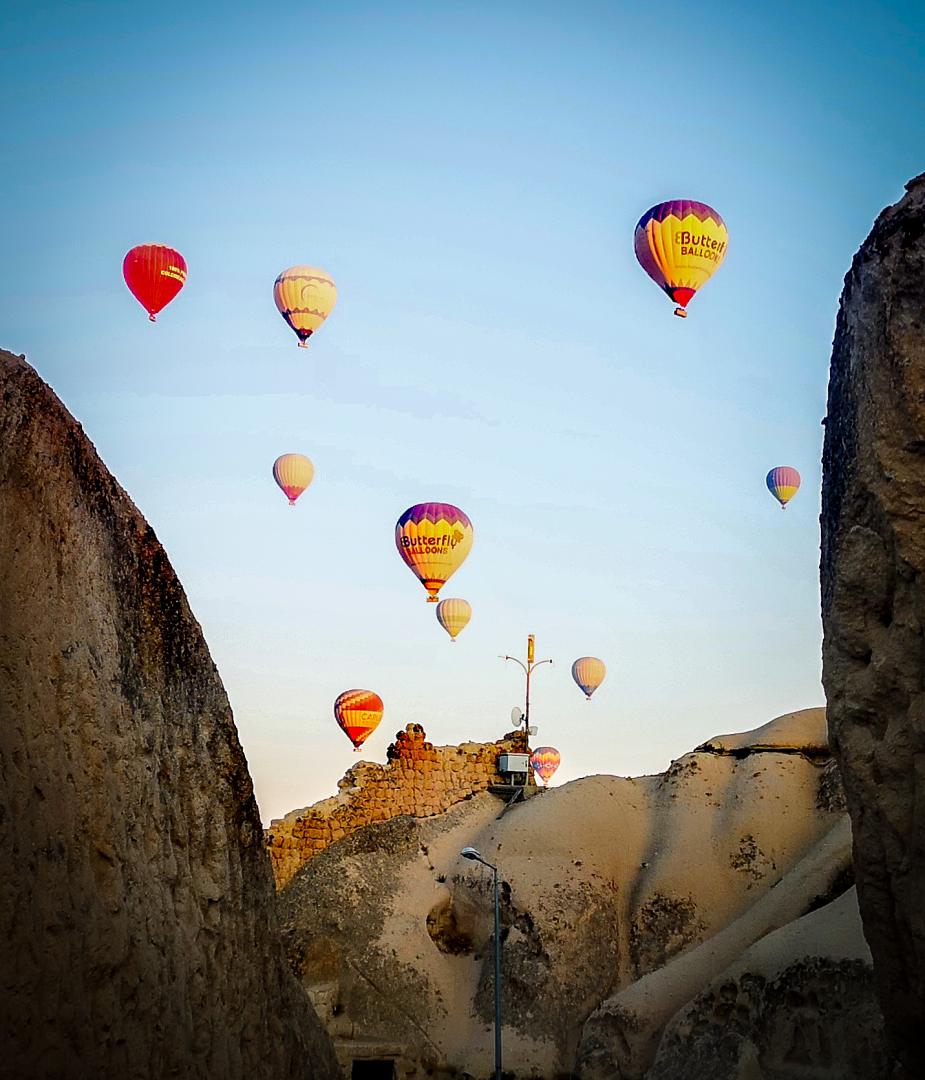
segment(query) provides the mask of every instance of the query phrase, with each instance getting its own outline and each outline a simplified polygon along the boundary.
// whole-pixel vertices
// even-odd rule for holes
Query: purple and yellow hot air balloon
[[[353,745],[356,752],[360,752],[361,746],[373,732],[381,721],[384,711],[384,705],[379,695],[372,691],[361,689],[344,691],[336,699],[334,705],[334,713],[336,721]]]
[[[602,660],[595,657],[585,656],[577,659],[572,666],[572,675],[575,682],[584,693],[589,702],[593,693],[602,683],[606,675],[606,667]]]
[[[530,763],[535,773],[540,776],[545,787],[559,766],[561,759],[560,753],[554,747],[543,746],[535,749],[530,758]]]
[[[680,317],[687,317],[686,307],[695,294],[709,279],[725,258],[728,245],[728,232],[722,217],[707,204],[689,199],[680,199],[660,203],[648,210],[639,221],[635,229],[634,242],[636,257],[647,274],[677,305],[674,314]]]
[[[799,489],[801,484],[801,478],[799,473],[795,468],[788,466],[780,466],[771,469],[767,475],[766,482],[768,489],[781,506],[782,510],[786,509],[787,503],[792,499]]]
[[[473,529],[470,519],[462,510],[450,504],[432,502],[413,505],[400,516],[395,528],[395,540],[398,551],[405,563],[419,579],[428,593],[427,602],[437,603],[440,589],[465,560],[473,544]]]
[[[471,606],[466,600],[458,598],[448,598],[438,602],[435,612],[437,620],[450,637],[453,644],[458,635],[467,625],[471,617]]]

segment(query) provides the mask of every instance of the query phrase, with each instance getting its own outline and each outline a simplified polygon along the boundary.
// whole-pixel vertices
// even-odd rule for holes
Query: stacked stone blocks
[[[388,747],[386,765],[364,761],[351,768],[338,783],[339,794],[272,822],[265,836],[277,887],[282,888],[307,861],[334,842],[370,824],[385,821],[401,815],[426,817],[441,813],[492,785],[506,784],[510,779],[497,771],[500,753],[528,753],[526,734],[521,731],[509,733],[495,743],[465,743],[458,746],[435,746],[427,741],[423,726],[413,723],[397,734],[395,742]],[[532,771],[527,782],[534,784]]]

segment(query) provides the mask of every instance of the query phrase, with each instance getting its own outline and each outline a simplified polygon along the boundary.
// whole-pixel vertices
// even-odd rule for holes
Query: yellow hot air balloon
[[[274,283],[274,299],[279,312],[298,337],[300,347],[307,347],[307,340],[322,324],[334,308],[337,298],[337,290],[333,280],[324,270],[306,266],[295,266],[281,272]]]
[[[576,683],[585,694],[589,701],[591,696],[603,681],[606,675],[606,668],[603,662],[598,658],[586,656],[578,659],[572,664],[572,676]]]
[[[458,634],[466,627],[471,617],[471,606],[466,600],[457,598],[448,598],[439,602],[435,610],[436,617],[440,624],[449,635],[454,643]]]
[[[718,268],[726,256],[728,245],[728,231],[722,217],[707,204],[688,199],[678,199],[658,204],[646,212],[637,224],[634,237],[635,252],[640,265],[652,279],[677,305],[674,315],[687,317],[687,304]]]
[[[277,458],[273,466],[273,476],[277,484],[288,497],[290,506],[294,506],[296,501],[312,482],[315,470],[313,464],[309,458],[301,454],[293,453],[288,453]]]
[[[449,577],[458,569],[469,553],[473,540],[473,527],[467,515],[460,509],[450,504],[436,503],[422,503],[411,507],[403,513],[396,524],[395,541],[400,555],[428,592],[428,602],[436,603],[439,592]]]

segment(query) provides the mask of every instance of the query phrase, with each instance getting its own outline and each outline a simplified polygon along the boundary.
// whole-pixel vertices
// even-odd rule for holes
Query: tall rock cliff
[[[858,897],[890,1040],[911,1076],[925,1076],[925,903],[925,525],[925,178],[910,181],[905,198],[881,214],[853,262],[841,300],[832,355],[824,453],[821,574],[824,633],[824,680],[832,744],[841,766],[853,828]]]
[[[20,1080],[87,1078],[329,1078],[336,1070],[329,1040],[281,956],[271,872],[248,771],[225,692],[179,582],[153,532],[106,469],[77,423],[24,359],[0,351],[0,1074]]]

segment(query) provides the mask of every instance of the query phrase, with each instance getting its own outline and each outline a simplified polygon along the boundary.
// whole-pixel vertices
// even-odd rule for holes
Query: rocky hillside
[[[925,913],[925,649],[925,243],[925,175],[909,183],[905,197],[880,215],[845,279],[832,355],[824,455],[821,575],[824,636],[824,678],[833,746],[841,764],[854,831],[858,895],[891,1043],[912,1077],[925,1077]]]
[[[743,1076],[870,1078],[885,1075],[881,1027],[852,888],[850,833],[840,786],[826,744],[824,711],[816,709],[789,715],[746,735],[717,737],[675,762],[665,774],[641,778],[589,777],[539,794],[499,817],[503,803],[484,792],[431,819],[401,817],[361,829],[313,857],[279,893],[289,962],[314,1000],[343,1061],[393,1058],[401,1075],[489,1075],[492,1067],[492,910],[489,872],[459,856],[471,844],[499,866],[502,875],[504,1039],[506,1060],[519,1077],[683,1077],[723,1080]],[[819,992],[847,987],[838,1002],[819,1007]]]
[[[17,1080],[107,1078],[328,1078],[337,1075],[330,1042],[281,956],[271,871],[248,772],[226,696],[186,597],[155,535],[100,460],[78,424],[23,358],[0,351],[0,924],[0,1074]]]

